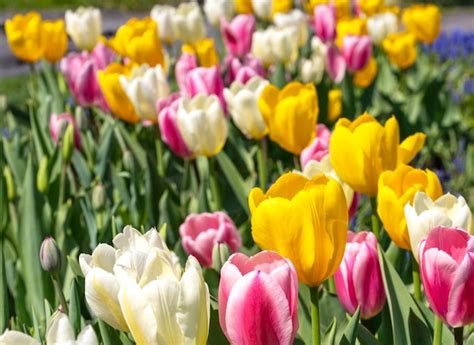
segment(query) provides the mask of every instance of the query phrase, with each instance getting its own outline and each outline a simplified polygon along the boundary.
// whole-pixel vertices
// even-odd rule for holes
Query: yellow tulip
[[[350,0],[334,0],[336,1],[328,0],[303,0],[303,6],[307,13],[312,16],[314,13],[314,8],[319,5],[326,4],[330,4],[330,3],[334,5],[336,10],[336,20],[351,18],[351,4]]]
[[[363,0],[358,2],[361,10],[368,16],[371,16],[382,11],[384,8],[384,0]]]
[[[373,197],[377,195],[378,180],[381,173],[386,170],[394,170],[398,165],[409,163],[424,145],[425,137],[424,133],[417,133],[407,138],[400,145],[399,130],[399,124],[394,116],[387,120],[383,127],[372,115],[365,113],[353,121],[343,118],[338,121],[331,137],[329,150],[332,165],[338,176],[357,192]]]
[[[387,36],[382,43],[384,51],[386,52],[391,63],[397,66],[402,69],[405,69],[409,67],[415,62],[416,58],[416,38],[413,34],[406,32],[401,32],[397,33],[392,33]]]
[[[103,94],[110,109],[114,115],[123,120],[132,123],[138,122],[140,118],[136,113],[133,105],[128,98],[120,83],[120,76],[123,75],[129,76],[131,72],[132,66],[126,66],[116,63],[112,63],[104,70],[98,71],[98,81]]]
[[[442,195],[442,187],[436,174],[428,169],[424,171],[407,165],[401,165],[393,171],[386,171],[381,174],[378,182],[379,188],[377,198],[377,212],[385,228],[393,241],[400,247],[407,250],[411,250],[409,235],[404,212],[404,208],[407,203],[412,203],[416,192],[421,191],[425,192],[432,200],[436,199]]]
[[[43,22],[42,27],[44,37],[44,58],[50,62],[54,63],[61,59],[67,51],[68,43],[67,35],[65,29],[65,25],[64,20],[60,19],[58,20],[47,20]]]
[[[32,11],[24,15],[17,14],[12,18],[6,20],[5,27],[6,37],[11,50],[18,59],[28,62],[33,63],[42,58],[44,49],[43,44],[42,23],[40,13]]]
[[[403,11],[402,20],[408,31],[414,34],[419,41],[429,44],[433,43],[440,33],[441,21],[441,14],[439,8],[433,4],[416,4],[407,8]]]
[[[192,44],[184,44],[182,48],[182,52],[197,56],[200,66],[205,67],[211,67],[217,65],[219,62],[219,58],[215,46],[214,40],[210,38],[204,38]]]
[[[285,13],[289,12],[292,9],[293,5],[293,0],[273,0],[272,3],[272,16],[279,13]]]
[[[366,88],[371,85],[375,78],[378,72],[378,68],[376,60],[374,57],[371,57],[369,61],[364,68],[356,72],[355,73],[353,77],[353,83],[358,86],[362,88]]]
[[[234,0],[235,4],[235,8],[237,13],[240,14],[252,14],[253,12],[252,0]]]
[[[130,59],[134,62],[141,64],[145,63],[152,67],[158,64],[163,65],[165,60],[160,39],[158,33],[157,24],[149,17],[142,19],[132,18],[125,24],[120,27],[113,38],[109,40],[108,44],[112,48],[119,54]]]
[[[342,45],[342,41],[344,36],[349,35],[366,35],[367,31],[366,20],[361,18],[354,18],[350,19],[344,19],[337,22],[337,32],[336,43],[340,48]]]
[[[338,182],[321,174],[317,175],[310,179],[296,173],[287,173],[278,179],[265,194],[260,188],[253,188],[249,195],[249,206],[251,214],[252,235],[254,240],[260,248],[275,251],[291,260],[296,269],[299,281],[311,287],[317,286],[326,279],[335,273],[343,257],[348,227],[348,215],[346,201],[342,187]]]
[[[342,112],[342,91],[339,89],[333,89],[329,91],[328,96],[328,120],[332,122],[336,120],[341,116]]]
[[[259,109],[263,116],[269,130],[270,139],[274,141],[284,149],[296,155],[300,154],[302,150],[310,144],[314,137],[314,127],[317,121],[319,110],[316,90],[313,84],[302,84],[298,82],[291,82],[281,90],[271,84],[267,85],[264,89],[258,101]]]

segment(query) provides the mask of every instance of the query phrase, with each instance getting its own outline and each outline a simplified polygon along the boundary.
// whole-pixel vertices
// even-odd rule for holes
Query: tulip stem
[[[434,329],[433,340],[433,345],[441,345],[442,327],[442,322],[440,318],[436,316],[435,319]]]
[[[259,145],[258,153],[257,158],[259,179],[260,189],[265,190],[267,182],[267,142],[265,137],[263,137],[260,142]]]
[[[67,164],[64,160],[62,167],[61,166],[60,181],[59,189],[58,202],[58,209],[64,202],[65,194],[66,182],[67,168]]]
[[[334,277],[335,276],[333,276],[328,279],[328,288],[330,293],[335,294],[336,292]]]
[[[419,266],[414,256],[412,254],[411,256],[412,266],[413,284],[414,292],[414,296],[415,300],[420,301],[422,297],[421,292],[421,284],[420,277]]]
[[[158,134],[155,142],[157,159],[157,168],[159,176],[163,177],[165,174],[165,170],[163,156],[163,150],[162,145],[160,132],[158,130]]]
[[[463,344],[464,336],[464,327],[456,327],[458,328],[454,328],[454,333],[455,345],[461,345]]]
[[[377,201],[376,197],[372,197],[370,200],[371,204],[371,212],[372,212],[371,216],[372,230],[377,239],[379,240],[380,234],[380,222],[377,213]]]
[[[311,307],[312,330],[312,335],[313,345],[320,345],[320,324],[319,305],[318,286],[314,287],[310,287]]]
[[[70,313],[68,311],[68,306],[63,292],[62,289],[61,283],[57,274],[53,274],[51,275],[54,287],[55,291],[56,289],[56,294],[58,295],[60,302],[62,308],[64,313],[66,314]]]
[[[295,155],[293,157],[294,168],[298,170],[301,170],[301,167],[299,161],[299,157]]]
[[[213,211],[217,211],[222,209],[222,204],[217,177],[215,163],[215,159],[209,157],[210,182],[210,184],[213,202]]]

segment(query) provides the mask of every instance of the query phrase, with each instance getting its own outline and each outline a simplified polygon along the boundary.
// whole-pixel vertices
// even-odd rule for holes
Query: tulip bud
[[[41,245],[40,252],[40,263],[42,267],[46,272],[54,274],[54,273],[58,273],[61,268],[61,253],[53,237],[47,236],[44,240]]]
[[[73,125],[68,123],[67,126],[66,130],[63,137],[62,155],[65,162],[69,162],[72,156],[74,149],[74,129]]]
[[[134,159],[132,154],[130,150],[125,150],[123,153],[122,159],[123,161],[123,167],[128,171],[132,171],[134,167]]]
[[[99,211],[103,209],[105,204],[106,198],[106,193],[103,184],[99,183],[94,188],[92,194],[92,202],[93,208],[97,211]]]
[[[78,129],[82,131],[86,130],[89,124],[89,119],[84,108],[83,108],[79,106],[76,109],[75,114],[75,118]]]
[[[48,158],[47,156],[43,156],[40,162],[40,164],[38,170],[36,182],[37,184],[37,188],[42,194],[47,193],[49,185]]]
[[[5,165],[3,172],[4,178],[5,178],[7,193],[7,197],[9,201],[13,201],[14,200],[16,195],[15,191],[15,187],[13,178],[12,173],[9,167]]]
[[[222,242],[219,242],[214,245],[212,252],[212,267],[219,273],[223,265],[227,260],[230,257],[231,253],[229,248],[227,244]]]

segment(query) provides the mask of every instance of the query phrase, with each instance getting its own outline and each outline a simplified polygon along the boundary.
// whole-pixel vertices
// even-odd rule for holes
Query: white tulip
[[[79,7],[76,11],[66,10],[65,17],[66,31],[76,46],[83,50],[91,51],[97,44],[102,33],[102,24],[101,13],[99,9],[90,7]]]
[[[67,315],[59,311],[52,315],[49,321],[49,325],[46,336],[46,341],[47,345],[98,345],[99,343],[93,327],[89,325],[84,328],[77,337],[77,341],[75,336],[74,331]]]
[[[176,33],[177,37],[185,43],[193,43],[205,37],[206,35],[206,29],[205,22],[200,9],[199,5],[195,2],[189,2],[180,4],[173,19],[174,32]]]
[[[381,44],[387,35],[398,31],[398,20],[396,15],[390,12],[384,12],[386,13],[381,13],[368,18],[367,23],[367,29],[370,36],[372,40],[375,44]]]
[[[295,9],[287,13],[277,13],[274,17],[274,22],[277,27],[284,28],[289,26],[293,27],[297,30],[298,36],[298,46],[301,47],[305,44],[308,38],[308,29],[307,18],[306,14],[302,11],[298,9]]]
[[[286,64],[294,62],[297,58],[298,54],[298,40],[294,38],[297,37],[297,29],[293,27],[278,28],[271,26],[265,30],[254,32],[252,40],[252,55],[260,59],[265,66],[268,66],[275,63],[284,63]]]
[[[177,34],[174,29],[174,25],[173,21],[176,14],[176,8],[168,5],[156,5],[151,9],[150,15],[157,24],[158,33],[160,38],[164,41],[169,44],[173,42],[177,39]]]
[[[209,329],[210,303],[208,287],[203,278],[201,269],[196,259],[190,255],[187,262],[185,271],[181,277],[177,277],[170,275],[153,280],[142,286],[133,280],[123,281],[119,296],[121,306],[133,337],[138,345],[143,344],[157,345],[162,344],[206,344]]]
[[[206,96],[200,93],[192,99],[186,98],[181,99],[177,115],[178,127],[187,147],[191,149],[194,155],[214,156],[221,151],[226,141],[228,128],[221,106],[216,95]]]
[[[318,174],[322,174],[335,180],[340,184],[344,192],[346,198],[347,208],[350,209],[354,196],[354,192],[351,187],[341,180],[334,170],[331,164],[329,154],[326,154],[320,161],[312,160],[307,163],[303,170],[301,174],[310,179]]]
[[[156,122],[156,104],[157,100],[167,97],[170,92],[166,76],[160,64],[151,68],[145,64],[139,67],[135,67],[129,77],[124,76],[120,76],[120,81],[121,85],[134,107],[137,114],[143,119]]]
[[[467,232],[471,232],[472,214],[465,200],[462,196],[456,197],[449,193],[445,194],[434,201],[423,192],[416,192],[412,207],[408,202],[405,206],[404,210],[410,241],[412,252],[418,262],[418,245],[428,234],[433,228],[438,226],[455,227],[459,227],[466,230]]]
[[[270,20],[272,17],[272,6],[273,8],[272,2],[275,0],[252,0],[252,7],[254,12],[256,16],[264,20]],[[278,1],[280,0],[276,0],[274,1]]]
[[[233,82],[232,85],[224,90],[224,96],[230,113],[234,122],[243,134],[249,138],[260,139],[268,132],[268,129],[258,106],[258,100],[263,90],[268,83],[266,80],[258,76],[254,76],[244,85],[238,81]]]
[[[16,331],[9,330],[5,330],[5,332],[1,335],[0,336],[0,345],[17,345],[19,344],[24,345],[40,345],[40,342],[38,341],[32,337],[23,333]]]
[[[302,59],[300,62],[300,72],[301,80],[305,83],[314,83],[319,84],[323,77],[325,69],[325,59],[317,56],[313,56],[309,59]]]
[[[233,15],[235,11],[235,7],[234,0],[206,0],[203,8],[207,18],[210,24],[214,26],[219,26],[221,17],[225,17],[227,20],[231,20]]]

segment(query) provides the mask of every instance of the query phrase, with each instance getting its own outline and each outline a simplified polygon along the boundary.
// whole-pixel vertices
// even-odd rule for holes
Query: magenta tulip
[[[346,35],[343,39],[343,45],[342,49],[344,58],[348,68],[352,72],[360,70],[366,66],[369,61],[372,54],[372,43],[369,35],[364,35],[360,36],[354,35]]]
[[[176,81],[178,85],[180,90],[182,91],[186,90],[187,78],[188,73],[192,70],[198,67],[198,64],[196,56],[187,53],[183,53],[180,57],[176,63],[175,68],[175,73]]]
[[[274,252],[263,251],[250,258],[243,254],[239,253],[232,255],[222,268],[218,294],[219,312],[219,319],[222,330],[232,345],[237,345],[292,345],[298,326],[297,310],[298,300],[298,282],[296,272],[291,262]]]
[[[97,72],[106,68],[109,64],[113,62],[115,58],[114,52],[103,44],[99,42],[91,53],[84,51],[80,53],[70,53],[61,60],[60,68],[64,75],[69,88],[77,103],[82,106],[98,106],[104,111],[109,111],[108,107],[99,85],[97,78]]]
[[[303,169],[310,160],[320,161],[324,156],[328,154],[329,150],[329,142],[331,135],[330,130],[323,124],[317,124],[316,129],[316,136],[312,143],[301,152],[300,158],[301,168]]]
[[[331,44],[327,49],[326,64],[326,69],[330,77],[334,82],[339,83],[342,81],[345,75],[346,67],[346,63],[344,58],[339,49],[335,44]]]
[[[377,246],[377,240],[375,236],[372,232],[363,231],[356,234],[356,233],[349,231],[347,241],[344,257],[338,270],[334,276],[337,294],[340,301],[348,313],[353,314],[360,305],[360,318],[365,319],[373,317],[381,311],[385,303],[386,298],[384,288],[381,272],[378,259]]]
[[[474,281],[474,236],[470,236],[463,228],[450,228],[441,226],[433,229],[421,243],[418,248],[421,277],[427,300],[432,310],[446,323],[452,327],[460,327],[474,322]]]
[[[77,126],[73,117],[70,113],[65,112],[58,115],[56,114],[52,114],[49,120],[50,134],[53,141],[57,144],[63,136],[68,124],[72,124],[74,131],[74,143],[76,148],[80,150],[81,148],[81,143],[80,134]]]
[[[252,40],[252,36],[255,29],[255,18],[251,15],[240,14],[233,18],[230,24],[223,16],[221,19],[221,30],[224,43],[229,53],[238,57],[242,57],[250,52]]]
[[[186,218],[184,223],[180,226],[179,231],[182,240],[182,244],[185,250],[189,255],[193,255],[203,267],[212,267],[212,253],[214,245],[221,243],[225,243],[229,248],[232,253],[238,251],[241,245],[241,238],[238,230],[233,222],[228,215],[223,212],[216,212],[212,213],[191,214]]]
[[[322,4],[324,5],[319,5],[314,8],[314,29],[317,36],[324,42],[328,42],[333,41],[336,37],[336,13],[335,8],[333,4],[326,5]]]
[[[224,84],[220,73],[220,69],[217,65],[212,67],[199,67],[194,69],[189,72],[186,78],[186,88],[183,90],[188,96],[193,97],[199,94],[202,94],[207,96],[214,95],[218,97],[222,107],[225,110],[226,109],[223,92],[224,88]]]
[[[228,56],[225,62],[227,70],[227,75],[226,82],[229,86],[233,81],[238,81],[243,84],[246,84],[248,80],[257,75],[263,77],[265,76],[265,71],[263,66],[259,59],[251,57],[250,55],[246,55],[241,61],[239,58],[232,56]]]
[[[179,105],[180,95],[179,93],[174,93],[168,97],[157,102],[158,121],[162,140],[163,140],[175,154],[183,158],[187,158],[191,156],[191,152],[184,141],[179,130],[177,122],[177,113]]]

